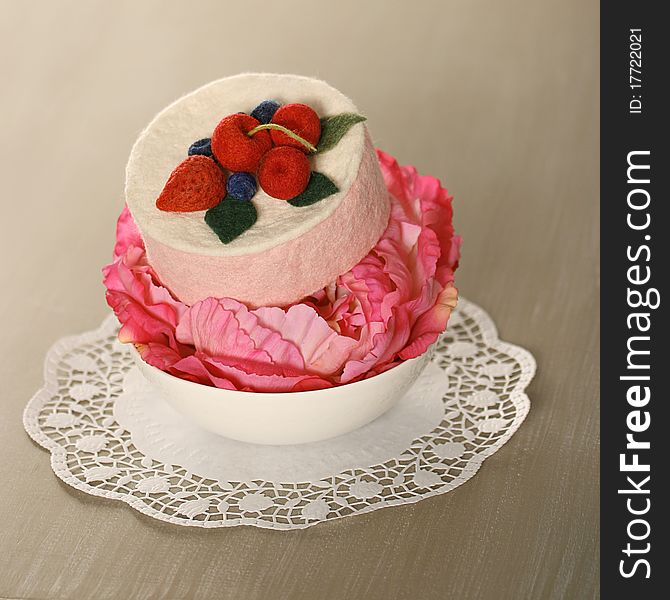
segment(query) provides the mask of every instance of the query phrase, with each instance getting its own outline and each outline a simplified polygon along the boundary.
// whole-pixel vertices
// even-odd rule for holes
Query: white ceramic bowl
[[[280,445],[305,443],[323,440],[349,432],[371,422],[392,407],[414,383],[428,362],[430,353],[409,360],[381,374],[361,381],[321,390],[285,393],[263,393],[228,390],[211,387],[181,379],[166,373],[144,362],[133,346],[132,353],[139,370],[173,408],[203,428],[226,437],[250,443]]]

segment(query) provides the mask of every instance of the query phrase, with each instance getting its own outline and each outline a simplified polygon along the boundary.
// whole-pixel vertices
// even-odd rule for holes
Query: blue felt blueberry
[[[250,201],[256,193],[257,189],[257,185],[256,180],[253,174],[246,172],[234,172],[229,177],[226,186],[228,195],[232,198],[239,201]]]
[[[249,115],[253,117],[259,121],[263,124],[266,124],[270,122],[274,114],[280,106],[280,104],[273,100],[265,100],[258,105]]]
[[[189,147],[188,152],[188,156],[197,155],[203,155],[209,157],[213,156],[211,148],[211,138],[204,138],[195,142]]]

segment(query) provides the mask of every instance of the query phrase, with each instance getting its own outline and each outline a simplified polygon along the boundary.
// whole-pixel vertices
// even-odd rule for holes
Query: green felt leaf
[[[289,204],[298,207],[303,207],[308,206],[320,201],[333,194],[339,191],[336,185],[326,176],[321,173],[313,171],[311,174],[310,179],[306,188],[301,194],[292,199],[288,200]]]
[[[204,217],[206,222],[224,244],[228,244],[254,225],[257,219],[257,212],[255,207],[252,202],[235,200],[229,197],[225,197],[218,205],[208,210]]]
[[[366,117],[355,113],[342,113],[337,115],[321,118],[321,136],[317,145],[317,153],[325,152],[333,148],[341,139],[353,125],[366,120]]]

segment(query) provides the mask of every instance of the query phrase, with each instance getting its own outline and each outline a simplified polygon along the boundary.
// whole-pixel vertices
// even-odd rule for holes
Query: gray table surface
[[[0,597],[27,598],[444,599],[596,598],[598,594],[598,249],[598,4],[592,0],[491,0],[415,2],[114,2],[1,2],[0,7],[0,93],[2,237],[0,456]],[[214,78],[247,70],[303,73],[323,77],[356,100],[378,145],[424,172],[439,176],[455,196],[456,226],[466,241],[457,282],[462,294],[492,313],[503,338],[532,350],[538,361],[539,373],[530,387],[531,413],[517,434],[468,483],[447,495],[299,531],[277,532],[246,527],[203,531],[172,526],[144,517],[123,504],[92,498],[68,488],[52,475],[47,454],[31,442],[21,428],[21,410],[42,381],[42,356],[60,336],[94,328],[107,313],[99,271],[112,252],[114,219],[122,207],[124,166],[133,139],[156,111],[181,94]]]

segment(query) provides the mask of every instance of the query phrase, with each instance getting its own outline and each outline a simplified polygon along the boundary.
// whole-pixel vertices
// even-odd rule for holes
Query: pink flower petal
[[[286,376],[275,374],[266,374],[254,372],[248,372],[240,368],[220,362],[214,358],[196,354],[182,360],[171,367],[170,372],[178,376],[183,377],[202,384],[227,389],[262,392],[284,392],[301,391],[311,389],[321,389],[333,386],[331,382],[313,375],[302,375]]]
[[[291,307],[286,311],[276,307],[260,307],[254,311],[261,324],[279,333],[283,339],[292,343],[300,352],[304,361],[306,371],[323,375],[331,375],[336,373],[347,359],[351,350],[356,344],[355,340],[339,334],[329,326],[327,322],[317,314],[315,310],[307,305],[299,304]]]
[[[293,375],[304,372],[304,363],[297,348],[292,344],[282,339],[279,333],[260,325],[258,318],[243,305],[235,300],[209,298],[189,308],[177,327],[177,338],[182,344],[192,345],[199,354],[215,358],[217,363],[228,364],[249,372],[256,371],[264,374]]]
[[[166,345],[178,351],[178,344],[175,338],[175,329],[186,308],[183,304],[173,299],[167,289],[155,284],[150,275],[138,265],[144,250],[131,245],[127,251],[104,269],[104,283],[107,288],[106,299],[123,325],[118,336],[122,342],[145,344],[152,342]]]
[[[134,246],[142,249],[144,245],[139,229],[132,218],[132,216],[126,204],[124,207],[117,221],[116,236],[116,242],[113,255],[115,259],[125,253],[130,246]]]

